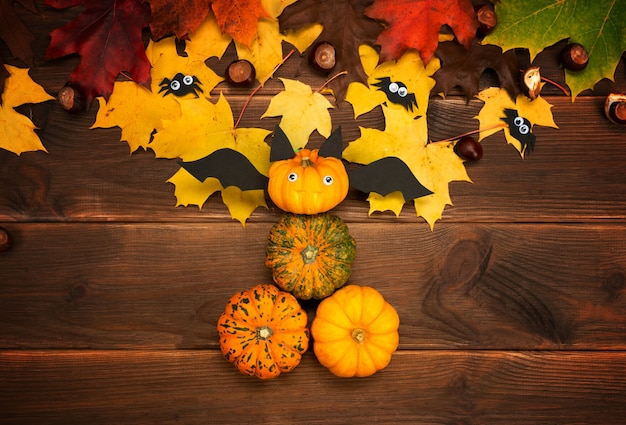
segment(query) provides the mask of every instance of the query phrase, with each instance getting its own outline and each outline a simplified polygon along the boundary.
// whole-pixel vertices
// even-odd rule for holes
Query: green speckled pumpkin
[[[348,228],[341,218],[327,213],[312,215],[284,214],[272,228],[269,235],[265,263],[272,272],[273,279],[277,286],[300,299],[321,299],[330,295],[338,288],[346,284],[351,272],[351,264],[355,257],[356,251],[355,241],[349,233]]]

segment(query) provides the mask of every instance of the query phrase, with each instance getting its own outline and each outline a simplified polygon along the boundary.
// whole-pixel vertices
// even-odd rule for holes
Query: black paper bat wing
[[[197,179],[202,182],[209,177],[217,178],[224,188],[231,186],[235,186],[242,190],[267,189],[268,178],[258,171],[246,156],[235,150],[227,148],[223,148],[215,151],[207,156],[194,161],[184,162],[180,161],[180,165]]]
[[[393,103],[401,105],[407,110],[412,112],[414,107],[417,107],[417,102],[414,93],[409,93],[404,83],[400,82],[392,82],[390,77],[385,77],[378,79],[378,82],[372,85],[379,88],[378,89],[386,94],[388,100]]]
[[[365,193],[374,192],[384,196],[396,191],[400,191],[406,201],[407,201],[434,193],[421,184],[410,169],[400,158],[394,157],[385,157],[369,164],[355,169],[348,172],[350,183],[351,186]]]
[[[522,152],[528,151],[532,152],[534,149],[536,137],[532,132],[532,125],[529,120],[518,115],[518,111],[508,108],[504,110],[506,117],[501,119],[508,124],[510,135],[520,142],[522,147]]]

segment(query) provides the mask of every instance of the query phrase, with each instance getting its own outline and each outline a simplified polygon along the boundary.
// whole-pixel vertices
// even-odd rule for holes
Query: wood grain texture
[[[626,229],[619,225],[594,225],[458,224],[440,225],[435,232],[407,223],[350,223],[349,228],[358,245],[350,282],[378,288],[398,310],[401,318],[401,344],[402,348],[459,347],[506,349],[626,349],[626,325],[624,292],[626,263]],[[208,348],[217,348],[216,321],[228,298],[238,291],[272,279],[264,264],[266,243],[270,223],[249,224],[246,228],[234,223],[140,224],[14,224],[6,227],[13,236],[14,247],[0,256],[0,268],[4,277],[0,290],[0,347],[20,348]],[[316,303],[305,303],[312,316]]]
[[[245,227],[233,220],[217,194],[202,207],[175,207],[174,187],[166,181],[179,169],[175,160],[157,159],[150,150],[131,153],[118,128],[91,130],[98,109],[95,103],[85,113],[68,114],[55,101],[20,107],[18,111],[32,118],[48,151],[16,155],[0,149],[0,225],[10,237],[12,247],[0,253],[0,424],[9,424],[325,424],[618,424],[626,415],[626,127],[611,125],[602,113],[603,98],[611,91],[626,92],[626,64],[622,59],[613,81],[603,80],[573,102],[550,84],[542,89],[560,129],[534,126],[538,141],[535,151],[522,160],[500,133],[483,140],[484,158],[466,167],[473,183],[453,182],[450,186],[452,202],[432,232],[407,203],[398,218],[389,212],[368,214],[367,196],[354,190],[334,212],[346,221],[358,245],[350,283],[375,286],[400,314],[400,346],[388,368],[367,379],[336,379],[318,363],[310,350],[294,372],[265,383],[241,375],[220,356],[215,326],[226,301],[235,292],[272,279],[263,262],[267,234],[282,212],[268,201],[269,209],[257,208]],[[63,86],[79,58],[44,59],[50,31],[74,19],[79,8],[56,10],[37,0],[38,15],[14,6],[34,35],[35,65],[29,74],[53,96]],[[430,139],[436,142],[477,128],[481,101],[465,99],[458,89],[445,98],[431,97],[427,115]],[[342,124],[345,145],[360,136],[359,126],[383,129],[385,124],[379,107],[355,121],[350,105],[344,102],[331,110],[334,127]],[[240,126],[273,129],[279,118],[259,118],[283,85],[274,78],[252,99]],[[303,65],[305,58],[295,55],[280,70],[280,77],[296,78],[317,88],[326,78]],[[540,66],[542,75],[563,84],[565,79],[557,57],[564,41],[538,55],[532,64]],[[214,100],[222,91],[238,116],[249,92],[221,84],[212,93]],[[222,60],[212,58],[207,63],[220,74],[236,55],[231,45]],[[0,55],[5,63],[21,65],[0,42]],[[480,82],[483,88],[496,81],[488,71]],[[311,321],[317,302],[304,302]],[[314,132],[309,145],[317,147],[323,139]],[[523,66],[530,64],[527,55],[519,51]]]
[[[291,373],[272,381],[261,381],[241,375],[214,350],[169,351],[11,351],[0,353],[1,382],[0,399],[4,424],[132,424],[145,423],[294,424],[417,423],[440,424],[530,424],[613,423],[626,413],[626,358],[625,353],[465,351],[402,351],[395,354],[387,369],[368,378],[354,379],[336,378],[320,365],[311,352],[305,354],[302,363]]]

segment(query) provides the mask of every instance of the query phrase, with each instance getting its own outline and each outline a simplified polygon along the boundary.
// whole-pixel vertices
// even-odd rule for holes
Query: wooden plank
[[[401,343],[403,348],[428,348],[559,349],[626,349],[625,285],[626,255],[626,228],[622,225],[486,224],[442,224],[436,231],[406,223],[349,223],[350,229],[358,244],[351,282],[378,288],[397,309],[401,318]],[[157,223],[7,224],[15,246],[0,255],[0,348],[204,348],[216,346],[215,323],[228,298],[236,292],[272,279],[263,262],[269,223],[249,224],[245,229],[235,222],[206,224],[185,223],[169,224]],[[311,316],[317,303],[306,302]]]
[[[144,423],[295,424],[414,423],[447,424],[453,423],[530,424],[613,423],[626,414],[626,352],[552,352],[400,351],[394,355],[388,368],[368,378],[348,379],[335,377],[318,364],[311,352],[305,354],[303,361],[292,373],[265,382],[241,375],[214,350],[188,351],[114,351],[0,352],[0,409],[3,413],[3,424],[131,424]]]

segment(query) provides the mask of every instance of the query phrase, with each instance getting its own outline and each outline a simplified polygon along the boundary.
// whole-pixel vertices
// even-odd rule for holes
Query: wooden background
[[[118,129],[92,130],[97,104],[83,114],[69,114],[54,102],[20,108],[41,127],[39,134],[48,151],[17,155],[0,150],[0,225],[12,236],[13,248],[0,254],[0,424],[184,424],[207,423],[344,424],[367,423],[498,424],[618,424],[626,415],[626,127],[609,124],[601,109],[608,91],[626,92],[626,73],[623,59],[614,83],[606,80],[574,101],[549,86],[543,89],[560,129],[536,127],[537,149],[523,161],[500,133],[483,141],[484,159],[467,167],[473,183],[451,183],[452,202],[432,232],[407,203],[399,219],[387,212],[369,216],[364,194],[353,193],[333,212],[346,220],[358,246],[351,283],[375,286],[400,312],[400,347],[387,369],[365,379],[339,379],[321,367],[310,350],[296,370],[268,383],[242,376],[220,356],[215,323],[228,298],[237,291],[272,279],[263,264],[267,233],[282,212],[274,207],[257,209],[245,227],[232,219],[216,195],[201,209],[176,207],[173,186],[165,182],[178,168],[176,162],[142,151],[130,155]],[[77,11],[56,12],[39,2],[40,16],[22,13],[36,37],[34,79],[54,95],[63,85],[78,59],[44,60],[49,32],[74,17]],[[429,132],[434,141],[477,128],[476,116],[482,103],[451,95],[445,100],[433,98],[429,109]],[[254,99],[241,125],[273,128],[278,119],[258,119],[281,84],[272,80]],[[325,79],[299,66],[300,58],[293,57],[277,74],[318,85]],[[334,125],[342,124],[346,143],[359,135],[349,104],[332,111]],[[562,43],[538,56],[543,75],[563,83],[556,55]],[[213,92],[223,91],[238,115],[247,92],[220,84]],[[358,125],[380,128],[384,124],[379,110],[362,117]],[[223,60],[210,63],[220,73],[235,55],[230,48]],[[6,62],[18,65],[3,44],[0,53]],[[312,316],[315,303],[304,303]]]

